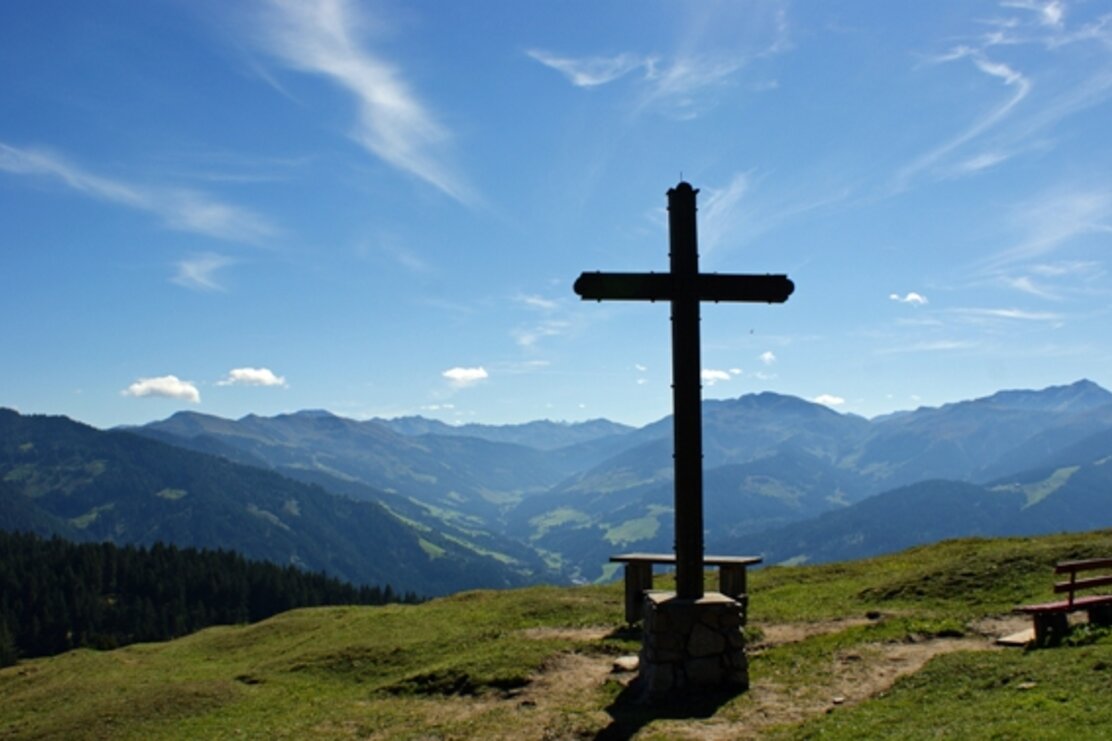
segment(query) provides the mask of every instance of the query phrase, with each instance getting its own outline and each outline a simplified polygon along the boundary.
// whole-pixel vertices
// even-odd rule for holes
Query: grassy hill
[[[316,608],[289,612],[254,625],[210,629],[169,643],[138,645],[110,652],[77,651],[49,659],[26,661],[0,672],[0,737],[223,738],[227,737],[518,738],[1099,738],[1112,729],[1112,636],[1108,631],[1079,629],[1071,645],[1034,651],[994,648],[990,638],[1026,624],[1008,614],[1017,603],[1050,598],[1051,567],[1057,560],[1112,554],[1112,531],[1039,538],[949,541],[882,558],[809,567],[776,567],[758,571],[751,577],[750,652],[752,689],[737,696],[707,696],[667,708],[632,705],[626,687],[631,675],[610,672],[614,656],[637,651],[638,636],[623,629],[620,585],[467,592],[414,606]]]

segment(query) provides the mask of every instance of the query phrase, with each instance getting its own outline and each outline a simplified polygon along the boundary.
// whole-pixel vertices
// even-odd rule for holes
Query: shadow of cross
[[[583,300],[666,300],[671,302],[674,442],[674,515],[677,598],[696,599],[703,598],[703,503],[701,398],[699,318],[701,301],[784,303],[794,290],[794,284],[785,275],[701,274],[698,270],[696,215],[696,189],[686,182],[681,182],[668,192],[670,251],[670,273],[617,273],[585,272],[575,281],[574,290]]]

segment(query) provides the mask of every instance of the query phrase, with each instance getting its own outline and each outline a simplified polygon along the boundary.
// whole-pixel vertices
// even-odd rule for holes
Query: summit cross
[[[696,221],[696,190],[688,182],[681,182],[668,192],[670,255],[670,273],[617,273],[585,272],[575,281],[574,290],[583,300],[666,300],[671,302],[673,388],[675,559],[677,598],[700,599],[704,596],[703,578],[703,494],[700,353],[700,301],[724,302],[784,303],[793,291],[794,285],[787,275],[699,274]]]

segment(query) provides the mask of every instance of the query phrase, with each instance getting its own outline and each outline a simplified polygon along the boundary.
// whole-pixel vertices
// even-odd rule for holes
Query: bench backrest
[[[1055,583],[1054,588],[1054,593],[1068,593],[1068,600],[1071,605],[1075,598],[1075,591],[1112,585],[1112,574],[1108,574],[1082,578],[1078,578],[1078,572],[1101,570],[1112,570],[1112,558],[1100,558],[1071,561],[1059,563],[1055,568],[1055,574],[1069,574],[1069,580]]]

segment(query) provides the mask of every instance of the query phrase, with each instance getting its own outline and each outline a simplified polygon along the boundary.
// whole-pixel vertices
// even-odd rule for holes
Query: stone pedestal
[[[639,668],[646,699],[660,698],[671,694],[699,688],[723,688],[746,689],[749,682],[744,638],[742,633],[743,611],[741,603],[720,593],[712,592],[697,600],[677,598],[673,592],[648,592],[645,596],[643,616],[644,633]]]

